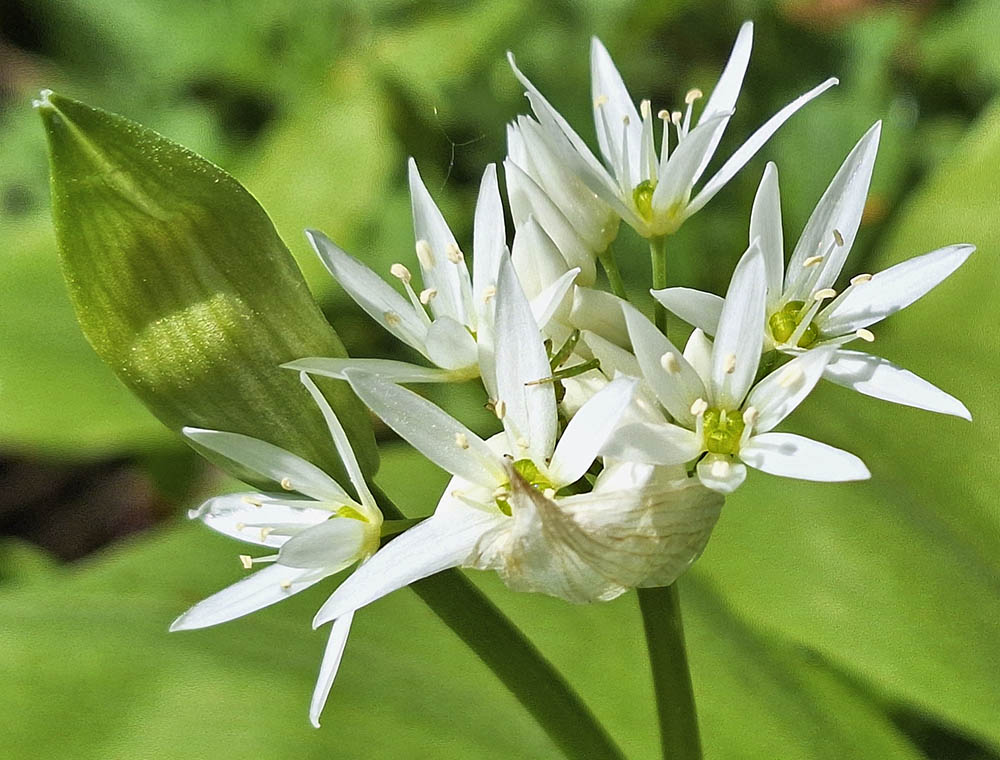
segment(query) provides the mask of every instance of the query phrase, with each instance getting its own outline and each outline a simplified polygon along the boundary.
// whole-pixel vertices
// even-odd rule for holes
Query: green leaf
[[[297,267],[262,208],[230,175],[153,131],[117,116],[46,91],[38,104],[49,142],[52,172],[53,212],[64,271],[81,326],[97,352],[164,423],[175,430],[186,424],[249,434],[293,451],[336,475],[343,472],[320,414],[295,374],[278,368],[281,363],[308,355],[345,356],[343,346],[316,306]],[[348,431],[362,465],[369,472],[376,470],[377,455],[368,416],[345,383],[333,381],[322,385]]]

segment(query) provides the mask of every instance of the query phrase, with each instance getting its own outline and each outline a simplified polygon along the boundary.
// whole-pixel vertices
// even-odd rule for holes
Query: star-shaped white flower
[[[976,248],[966,244],[951,245],[897,264],[875,275],[857,275],[839,295],[833,290],[859,228],[875,161],[881,124],[877,122],[860,140],[840,167],[806,224],[785,271],[778,173],[774,164],[767,164],[751,213],[750,234],[760,245],[765,266],[762,276],[766,284],[766,318],[763,328],[764,349],[796,354],[805,349],[829,345],[838,348],[822,374],[828,380],[879,399],[972,419],[964,404],[927,381],[881,357],[840,347],[854,340],[874,341],[870,327],[922,297],[956,270]],[[724,301],[716,295],[685,288],[669,288],[652,293],[669,310],[711,336],[715,334]]]
[[[775,475],[821,481],[855,480],[870,477],[866,467],[855,455],[797,435],[771,432],[811,392],[836,348],[832,346],[809,350],[753,385],[761,357],[765,296],[763,256],[755,243],[748,249],[735,269],[722,309],[714,345],[697,329],[692,335],[683,354],[642,314],[629,305],[624,308],[634,351],[642,376],[672,420],[641,421],[622,426],[601,452],[616,459],[664,465],[697,462],[697,476],[705,486],[729,494],[745,480],[747,465]]]
[[[300,377],[320,407],[358,498],[351,496],[338,483],[313,464],[272,444],[241,434],[185,427],[184,434],[197,445],[235,462],[264,479],[280,483],[286,493],[236,493],[212,498],[189,514],[216,531],[249,543],[277,549],[277,553],[257,558],[242,554],[240,558],[247,570],[257,563],[271,563],[265,568],[196,604],[172,623],[170,631],[204,628],[238,618],[280,601],[374,554],[379,546],[383,518],[367,485],[343,428],[321,392],[304,373]],[[319,717],[337,672],[352,622],[352,614],[339,617],[331,631],[310,707],[310,720],[318,728]]]
[[[535,152],[531,159],[540,167],[554,160],[572,169],[582,182],[644,238],[673,234],[685,220],[702,208],[757,152],[785,121],[808,102],[838,82],[832,77],[785,106],[754,132],[692,198],[693,189],[709,164],[732,115],[749,61],[752,41],[752,22],[745,22],[741,28],[729,60],[696,124],[692,124],[693,105],[702,93],[694,89],[687,94],[685,113],[661,111],[656,115],[663,123],[659,154],[654,139],[654,114],[649,100],[643,100],[638,111],[606,48],[594,37],[591,48],[591,72],[595,127],[603,163],[597,159],[580,137],[516,66],[509,53],[510,64],[524,88],[551,150]],[[539,168],[535,176],[559,177],[557,167]],[[542,186],[557,204],[561,196],[555,187],[546,188],[543,180]],[[673,141],[670,137],[671,124],[676,135]]]

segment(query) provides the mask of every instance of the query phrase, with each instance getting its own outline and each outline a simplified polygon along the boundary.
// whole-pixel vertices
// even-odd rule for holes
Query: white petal
[[[294,490],[320,501],[332,501],[342,503],[354,503],[343,488],[319,468],[294,454],[271,444],[245,435],[213,430],[186,427],[182,429],[184,435],[199,445],[217,453],[277,483],[282,483],[286,490]]]
[[[658,290],[650,290],[653,297],[669,311],[691,325],[701,330],[708,335],[715,335],[723,305],[724,299],[715,294],[684,287],[674,287]]]
[[[710,382],[712,363],[712,343],[706,336],[703,330],[696,328],[690,335],[684,349],[683,356],[695,370],[705,384]]]
[[[334,621],[325,651],[316,685],[311,700],[309,715],[313,727],[320,728],[319,719],[328,697],[340,665],[349,634],[353,618],[353,613],[347,613]]]
[[[601,372],[610,379],[620,374],[642,379],[642,373],[639,364],[634,355],[625,349],[594,332],[587,330],[581,330],[581,340],[590,350],[595,358],[599,359]]]
[[[870,477],[870,473],[862,461],[853,454],[801,436],[785,433],[765,433],[751,438],[740,452],[740,458],[747,464],[762,471],[775,475],[814,481],[834,482],[866,479]]]
[[[758,414],[754,427],[755,431],[766,432],[772,429],[790,414],[810,393],[822,375],[824,369],[837,350],[835,346],[824,346],[807,351],[762,379],[751,391],[747,399],[746,406],[755,408]]]
[[[516,458],[527,456],[537,462],[545,462],[553,451],[557,428],[556,403],[553,383],[538,381],[551,376],[551,369],[539,330],[509,259],[503,258],[500,266],[496,299],[496,357],[498,398],[507,406],[502,422],[512,444],[522,451]]]
[[[176,619],[170,627],[171,631],[195,629],[211,626],[238,618],[280,601],[313,585],[330,574],[322,570],[291,568],[278,564],[274,564],[258,571],[200,602]]]
[[[572,307],[569,317],[570,324],[575,328],[596,333],[622,347],[629,345],[628,329],[622,313],[623,300],[608,292],[586,287],[578,287],[574,290]]]
[[[722,113],[731,112],[735,107],[750,59],[752,45],[753,23],[748,21],[741,26],[728,61],[699,118],[699,125]],[[697,182],[710,160],[722,136],[720,132],[708,149],[704,160],[693,178],[693,182]]]
[[[618,461],[657,465],[676,465],[691,461],[703,450],[701,437],[692,431],[673,424],[640,421],[626,424],[617,429],[600,451],[603,456]]]
[[[838,350],[824,372],[824,378],[838,384],[875,398],[939,413],[948,414],[971,420],[971,414],[962,402],[911,372],[894,364],[883,358],[857,351]]]
[[[297,506],[294,499],[281,499],[261,492],[227,494],[207,500],[196,510],[189,510],[190,519],[200,519],[209,527],[218,532],[243,541],[269,547],[279,547],[292,536],[331,517],[331,510],[317,508],[317,502],[305,499],[299,500],[302,506]]]
[[[566,427],[554,452],[548,473],[553,485],[557,488],[574,483],[585,474],[610,436],[614,433],[626,409],[634,397],[639,382],[636,378],[619,377],[589,399],[577,412]]]
[[[706,183],[698,194],[690,203],[684,211],[684,218],[688,218],[699,210],[721,190],[750,160],[780,127],[797,111],[814,98],[840,82],[835,78],[831,78],[800,96],[780,110],[752,134]]]
[[[322,233],[314,230],[306,230],[307,237],[328,270],[355,302],[376,321],[392,334],[418,351],[423,352],[426,333],[426,326],[418,317],[408,301],[368,267],[338,247]]]
[[[667,411],[684,426],[694,428],[695,419],[690,410],[692,403],[699,398],[704,399],[707,394],[701,379],[683,356],[652,322],[630,305],[624,304],[623,309],[636,358],[643,372],[643,376]],[[663,358],[668,352],[676,363],[675,372],[668,372],[662,364]]]
[[[465,325],[447,316],[441,316],[434,319],[427,332],[426,350],[428,358],[437,365],[448,370],[469,370],[478,366],[478,348],[475,340]]]
[[[763,258],[756,241],[744,254],[735,268],[725,299],[713,348],[713,361],[710,387],[713,405],[729,409],[739,408],[757,372],[761,354],[765,315],[766,281]]]
[[[491,163],[484,172],[475,209],[473,241],[473,291],[477,306],[481,309],[492,300],[484,298],[484,292],[491,287],[495,287],[500,258],[506,249],[506,235],[503,206],[499,192],[496,165]]]
[[[368,407],[398,434],[434,463],[449,472],[485,486],[494,487],[505,480],[506,474],[498,458],[482,439],[438,407],[415,393],[380,377],[355,370],[347,370],[345,374],[354,391]]]
[[[481,536],[499,520],[506,519],[497,509],[495,515],[471,508],[450,510],[435,515],[398,536],[384,546],[345,580],[318,611],[313,622],[314,627],[354,611],[402,587],[438,572],[462,564],[470,554]]]
[[[342,358],[308,357],[286,363],[281,367],[307,372],[311,374],[345,380],[344,371],[352,368],[372,374],[376,374],[397,383],[435,383],[454,382],[469,379],[475,375],[468,372],[459,372],[433,367],[426,367],[395,360],[360,358]]]
[[[368,537],[368,532],[374,527],[370,524],[350,517],[334,517],[300,533],[285,543],[280,550],[278,562],[287,567],[325,569],[330,573],[337,572],[358,560],[364,552]]]
[[[742,462],[734,461],[729,455],[715,454],[708,454],[699,461],[696,469],[699,480],[705,487],[722,494],[728,494],[733,492],[744,482],[747,472],[746,467]]]
[[[808,291],[828,287],[836,281],[856,236],[867,197],[880,137],[881,122],[876,122],[862,137],[847,156],[828,186],[807,222],[791,256],[786,274],[785,291],[788,300],[805,300],[812,294]],[[806,260],[814,256],[825,255],[834,238],[835,229],[845,244],[836,246],[820,265],[823,269],[816,283],[810,288],[810,281],[815,273],[803,265]]]
[[[832,309],[818,316],[816,324],[823,335],[834,336],[848,334],[877,322],[909,305],[927,293],[955,271],[974,251],[976,247],[966,244],[948,246],[897,264],[873,276],[871,280],[855,286]]]
[[[533,299],[564,275],[569,269],[565,260],[552,240],[532,215],[528,217],[516,230],[511,257],[518,278],[527,297]]]
[[[661,158],[658,182],[652,196],[652,206],[655,214],[676,213],[678,222],[684,215],[681,206],[687,203],[693,185],[700,168],[711,159],[711,153],[721,136],[731,117],[731,113],[722,113],[699,123],[683,140],[664,163],[665,154]]]
[[[642,130],[642,122],[620,74],[603,44],[594,36],[591,40],[591,83],[595,125],[600,148],[608,164],[615,165],[621,162],[623,125],[628,134],[629,162],[633,173],[638,172]],[[610,136],[603,127],[604,119],[608,124]]]
[[[531,299],[530,304],[533,316],[540,329],[544,330],[552,318],[557,314],[562,315],[563,319],[568,319],[572,304],[568,296],[580,271],[577,267],[568,271],[535,297]]]
[[[769,311],[775,308],[782,294],[784,271],[784,249],[779,185],[777,168],[773,162],[769,162],[766,166],[753,203],[750,221],[750,241],[757,240],[763,256],[767,278],[767,302]]]

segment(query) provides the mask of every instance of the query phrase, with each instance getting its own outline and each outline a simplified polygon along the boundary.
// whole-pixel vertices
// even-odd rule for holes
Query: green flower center
[[[543,474],[532,460],[528,459],[522,459],[514,462],[513,467],[518,474],[536,490],[543,491],[555,488],[552,484]],[[512,515],[511,507],[507,496],[499,496],[495,499],[497,505],[501,512],[508,516]],[[506,487],[501,490],[507,491]]]
[[[722,454],[738,454],[741,439],[746,425],[739,411],[718,409],[713,407],[706,410],[703,417],[704,440],[706,449],[711,453]]]
[[[647,220],[651,220],[653,215],[652,200],[656,184],[653,180],[644,180],[635,187],[633,191],[633,200],[637,210],[642,217]]]
[[[805,301],[789,301],[781,309],[770,316],[768,323],[772,336],[777,343],[787,343],[800,325],[805,312]],[[814,323],[810,322],[805,328],[797,342],[797,347],[806,348],[815,342],[819,336],[819,332]]]

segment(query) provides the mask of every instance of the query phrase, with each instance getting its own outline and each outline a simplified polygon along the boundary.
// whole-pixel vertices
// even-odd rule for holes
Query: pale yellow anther
[[[292,483],[291,478],[285,477],[279,482],[282,488],[287,491],[291,491],[295,490]]]
[[[273,528],[269,527],[265,527],[260,529],[260,540],[264,542],[273,531]]]
[[[426,305],[438,295],[438,290],[435,288],[428,288],[421,291],[419,295],[419,299],[422,304]]]
[[[788,365],[778,377],[778,382],[779,386],[786,389],[790,387],[794,384],[801,378],[803,374],[802,370],[798,366]]]
[[[701,398],[697,398],[692,404],[690,408],[690,412],[693,416],[697,417],[701,415],[709,408],[707,401]]]
[[[494,406],[494,412],[496,416],[499,420],[503,420],[506,414],[507,405],[505,401],[501,400],[497,400]]]
[[[252,569],[253,563],[253,558],[249,555],[239,555],[239,559],[243,568],[248,570]]]
[[[241,522],[237,522],[235,525],[235,529],[238,531],[243,531],[246,527],[245,523]]]
[[[651,117],[651,102],[647,99],[643,99],[640,104],[640,112],[643,118]]]
[[[487,303],[495,297],[496,293],[496,287],[492,286],[487,286],[489,287],[484,288],[482,296],[484,303]]]
[[[609,100],[607,96],[602,94],[598,96],[594,99],[594,106],[600,108],[607,104]]]
[[[842,247],[845,242],[841,232],[835,228],[833,231],[833,235],[835,242],[838,247]]]
[[[460,448],[464,450],[469,448],[470,446],[467,435],[462,432],[457,432],[455,435],[455,439],[456,445]]]
[[[850,280],[850,285],[859,285],[868,282],[872,279],[872,275],[865,273],[857,275]]]
[[[434,265],[434,258],[432,250],[428,241],[422,239],[417,241],[415,248],[417,257],[420,264],[425,270],[433,269]]]
[[[499,487],[494,490],[492,495],[495,500],[505,499],[509,498],[511,494],[509,490],[503,487]]]
[[[664,121],[669,121],[671,117],[670,112],[666,109],[662,109],[658,111],[657,116],[660,119]]]
[[[281,589],[286,591],[290,589],[292,585],[291,581],[286,579],[279,584]]]
[[[724,370],[727,374],[731,374],[735,372],[737,362],[737,358],[735,354],[731,353],[725,357],[724,362]]]
[[[831,288],[827,288],[816,291],[813,295],[813,299],[816,301],[821,301],[827,299],[834,298],[837,294],[835,290]]]
[[[556,490],[550,487],[543,490],[543,494],[546,499],[552,500],[556,495]]]
[[[386,311],[383,316],[387,326],[392,327],[398,326],[401,322],[400,315],[393,311]]]
[[[703,97],[703,92],[697,88],[693,88],[686,93],[685,98],[685,104],[690,105],[697,100]]]
[[[394,263],[390,268],[390,273],[395,277],[405,283],[409,283],[412,279],[412,275],[407,267],[400,263]]]
[[[875,338],[874,334],[870,330],[863,328],[861,328],[855,331],[855,336],[867,342],[873,342]]]
[[[808,257],[803,262],[802,266],[806,268],[814,266],[820,264],[824,260],[824,256],[820,255]]]
[[[712,463],[710,470],[713,477],[722,478],[728,476],[730,469],[730,462],[724,459],[718,459]]]
[[[456,264],[461,262],[464,258],[461,250],[455,243],[449,243],[446,249],[446,255],[450,262]]]
[[[675,375],[679,373],[680,369],[680,365],[676,355],[670,351],[662,355],[660,359],[661,366],[669,375]]]
[[[758,410],[754,407],[750,405],[744,412],[742,416],[744,423],[747,427],[752,427],[759,416]]]
[[[247,504],[258,508],[262,507],[262,502],[255,498],[247,495],[241,496],[241,501]]]
[[[516,440],[516,445],[521,448],[526,448],[529,446],[529,442],[526,438],[522,437],[518,437]]]
[[[631,121],[629,116],[625,115],[622,119],[624,125],[627,126],[629,125]]]
[[[673,111],[670,116],[672,123],[676,125],[680,124],[683,118],[683,114],[679,111]]]

